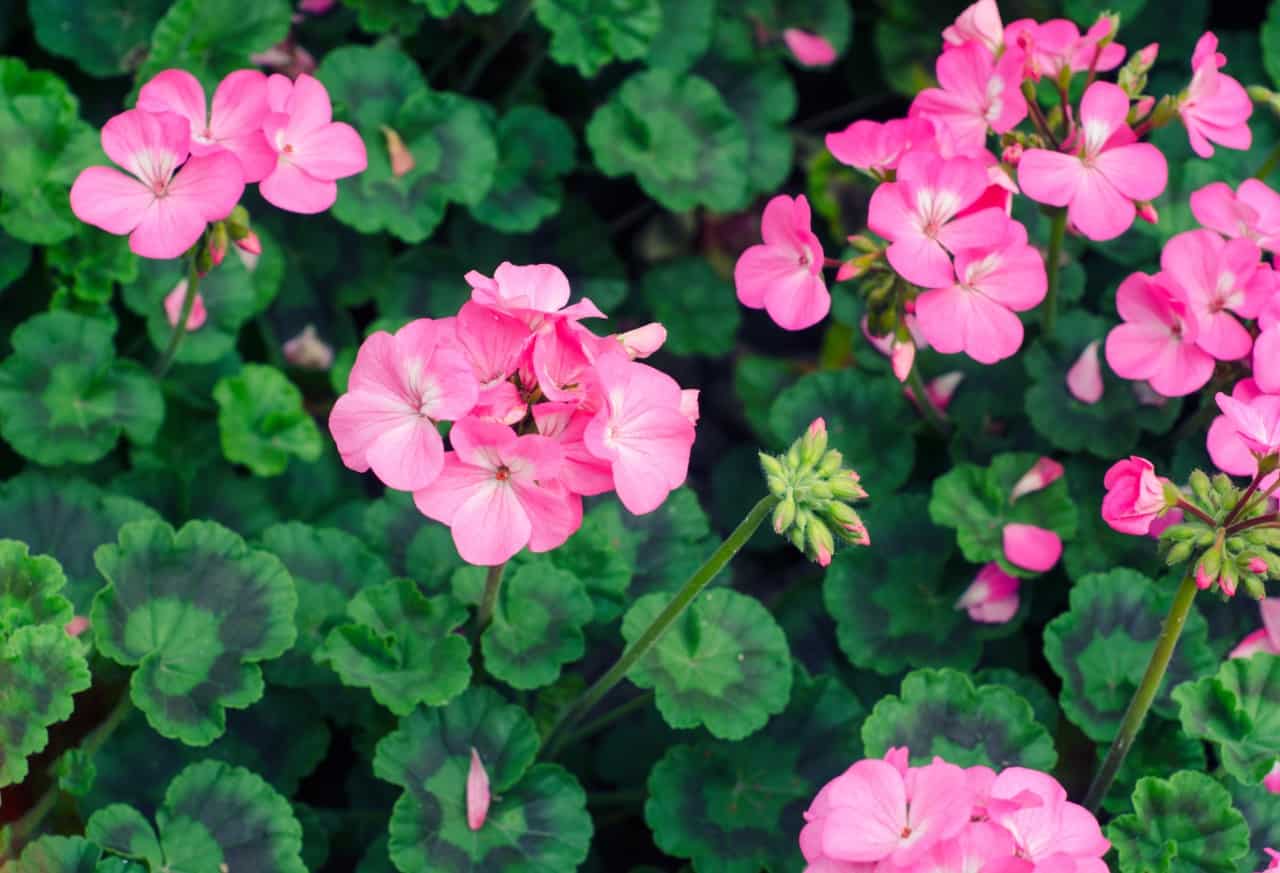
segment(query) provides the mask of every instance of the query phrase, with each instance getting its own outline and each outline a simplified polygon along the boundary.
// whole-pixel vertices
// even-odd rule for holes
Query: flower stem
[[[918,367],[912,366],[907,379],[907,383],[910,387],[915,398],[917,406],[930,426],[941,435],[946,436],[950,429],[945,417],[935,404],[926,387]]]
[[[1142,680],[1129,704],[1119,730],[1104,761],[1090,786],[1084,805],[1092,812],[1096,812],[1115,778],[1142,725],[1148,711],[1156,696],[1197,593],[1194,568],[1188,567],[1166,619]]]
[[[1241,514],[1246,508],[1247,504],[1249,504],[1263,477],[1262,473],[1256,473],[1250,482],[1245,491],[1223,520],[1222,525],[1225,528],[1229,527]]]
[[[1065,207],[1059,207],[1052,213],[1047,261],[1047,289],[1042,308],[1042,335],[1047,338],[1052,337],[1056,321],[1057,295],[1060,277],[1061,255],[1064,242],[1067,215]]]
[[[197,296],[200,276],[197,266],[197,257],[193,254],[190,259],[188,270],[187,284],[179,317],[173,326],[168,345],[152,371],[157,378],[163,378],[170,368],[187,333],[187,324]]]
[[[508,17],[504,26],[496,35],[486,41],[484,49],[475,59],[466,72],[457,91],[464,93],[470,92],[487,66],[521,28],[533,8],[532,0],[526,0],[522,7]]]
[[[1176,507],[1184,512],[1194,516],[1204,523],[1212,528],[1218,527],[1218,523],[1212,518],[1187,500],[1180,498]]]
[[[651,648],[747,542],[778,503],[778,497],[770,495],[759,500],[743,520],[712,554],[689,578],[664,609],[632,644],[625,649],[613,666],[570,705],[564,709],[544,737],[543,746],[549,759],[554,757],[568,742],[567,730],[596,705],[631,669]]]
[[[1262,527],[1280,527],[1280,514],[1276,513],[1271,513],[1241,522],[1226,530],[1226,536],[1233,536],[1247,530]]]
[[[488,568],[483,596],[478,609],[476,623],[476,641],[492,621],[500,590],[505,563]]]

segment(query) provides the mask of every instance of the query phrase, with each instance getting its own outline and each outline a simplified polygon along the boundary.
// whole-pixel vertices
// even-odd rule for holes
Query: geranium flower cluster
[[[499,565],[524,548],[543,553],[560,545],[582,524],[582,497],[616,490],[623,505],[637,515],[653,511],[685,480],[698,416],[698,391],[682,389],[669,375],[637,361],[662,347],[667,332],[656,322],[622,335],[598,336],[582,322],[604,316],[588,298],[569,306],[570,284],[556,266],[501,264],[491,278],[473,271],[466,276],[473,293],[454,318],[414,320],[394,334],[379,330],[360,346],[347,388],[330,413],[329,426],[345,465],[359,472],[371,470],[389,488],[411,492],[421,513],[450,526],[459,554],[472,565]],[[450,421],[448,452],[438,426]]]
[[[284,210],[312,215],[330,208],[337,198],[337,180],[364,171],[368,160],[360,134],[347,124],[332,121],[330,97],[320,81],[302,74],[295,81],[278,74],[268,77],[255,69],[232,72],[216,88],[210,105],[199,81],[189,72],[173,68],[159,73],[140,89],[136,106],[109,119],[101,131],[101,143],[108,157],[127,172],[104,166],[89,167],[78,176],[70,192],[71,209],[81,220],[117,235],[129,234],[130,248],[140,256],[162,259],[179,257],[196,244],[209,224],[226,219],[240,200],[246,184],[257,183],[263,199]]]
[[[806,823],[798,839],[810,873],[926,873],[985,870],[1069,873],[1106,873],[1108,868],[1102,858],[1111,847],[1091,812],[1067,799],[1066,790],[1049,774],[1015,766],[998,772],[982,765],[965,769],[935,757],[928,766],[910,767],[906,748],[894,748],[882,759],[862,759],[822,788],[805,814]]]

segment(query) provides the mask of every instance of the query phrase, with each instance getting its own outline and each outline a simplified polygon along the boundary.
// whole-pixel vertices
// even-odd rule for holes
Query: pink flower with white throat
[[[1104,394],[1104,382],[1098,353],[1100,342],[1095,340],[1088,344],[1067,372],[1065,381],[1069,392],[1075,400],[1088,405],[1097,404]]]
[[[1210,425],[1206,439],[1206,444],[1211,460],[1218,469],[1231,475],[1252,477],[1258,470],[1257,458],[1243,438],[1232,419],[1224,414],[1214,418]],[[1254,379],[1241,379],[1232,389],[1231,398],[1241,403],[1249,404],[1265,394]],[[1269,487],[1278,474],[1272,473],[1263,480],[1262,487]]]
[[[1264,457],[1276,454],[1280,449],[1280,396],[1261,394],[1246,401],[1219,392],[1214,396],[1218,407],[1233,426],[1246,447],[1257,456]]]
[[[761,228],[764,242],[746,249],[738,259],[734,272],[734,279],[739,301],[749,308],[766,310],[775,323],[787,330],[801,330],[817,323],[828,315],[831,299],[823,278],[824,253],[820,242],[811,229],[811,214],[808,200],[802,195],[795,198],[780,195],[770,200],[763,213]]]
[[[79,219],[116,235],[130,234],[130,249],[140,256],[158,259],[179,258],[198,241],[209,223],[227,218],[245,189],[240,162],[230,152],[220,151],[205,155],[191,155],[189,122],[172,112],[151,113],[135,109],[116,115],[105,124],[100,137],[108,158],[129,171],[129,176],[112,167],[94,166],[81,171],[70,191],[71,209]]]
[[[321,83],[310,75],[302,74],[293,82],[283,75],[274,74],[267,81],[269,111],[264,120],[264,133],[275,154],[274,166],[258,187],[264,199],[281,209],[304,214],[315,214],[330,208],[337,199],[337,180],[360,173],[367,168],[366,148],[360,136],[350,125],[332,121],[332,109],[328,92]]]
[[[1219,71],[1226,63],[1226,57],[1217,51],[1218,41],[1213,32],[1206,32],[1197,43],[1192,60],[1193,75],[1189,87],[1178,100],[1178,112],[1186,128],[1191,147],[1202,159],[1214,155],[1214,143],[1230,149],[1248,150],[1252,143],[1252,135],[1247,123],[1253,108],[1252,101],[1239,81]]]
[[[1131,226],[1137,213],[1135,201],[1152,201],[1162,193],[1167,183],[1167,163],[1160,151],[1148,143],[1139,143],[1126,122],[1130,100],[1123,90],[1109,82],[1094,82],[1085,93],[1080,108],[1080,132],[1069,153],[1038,149],[1025,150],[1018,165],[1018,180],[1023,192],[1037,202],[1067,208],[1069,221],[1086,237],[1098,241],[1116,238]]]
[[[1019,596],[1020,580],[1004,571],[998,563],[992,562],[982,567],[974,579],[956,603],[956,609],[965,609],[972,621],[997,624],[1008,623],[1017,613],[1020,601]]]
[[[1218,232],[1229,238],[1243,238],[1253,240],[1263,249],[1273,253],[1280,253],[1280,195],[1264,183],[1255,179],[1248,179],[1241,183],[1234,193],[1226,183],[1217,182],[1204,186],[1190,195],[1191,210],[1197,221],[1205,227]]]
[[[1006,39],[1024,50],[1027,75],[1036,82],[1045,76],[1054,81],[1067,69],[1076,72],[1086,71],[1092,66],[1096,72],[1109,71],[1120,65],[1126,56],[1123,45],[1112,42],[1100,48],[1101,40],[1109,33],[1110,23],[1102,18],[1082,36],[1075,22],[1064,19],[1036,22],[1030,18],[1011,22],[1006,32]]]
[[[1027,116],[1028,107],[1020,88],[1022,60],[1021,50],[1010,48],[997,60],[988,48],[972,42],[943,52],[936,61],[936,72],[941,88],[926,88],[917,95],[911,106],[910,116],[928,119],[939,135],[957,155],[972,155],[984,149],[988,132],[1003,133],[1011,130]]]
[[[1214,369],[1214,358],[1197,345],[1197,321],[1182,291],[1160,274],[1153,276],[1135,272],[1123,281],[1116,293],[1116,307],[1124,323],[1109,331],[1105,346],[1106,360],[1115,373],[1126,379],[1148,380],[1155,391],[1166,397],[1184,396],[1198,390],[1207,383]]]
[[[1232,313],[1245,318],[1256,318],[1274,288],[1271,268],[1260,263],[1261,252],[1256,244],[1246,239],[1225,240],[1217,234],[1205,229],[1179,233],[1167,242],[1161,256],[1162,276],[1179,288],[1197,322],[1195,344],[1218,360],[1236,360],[1246,356],[1252,347],[1252,337]]]

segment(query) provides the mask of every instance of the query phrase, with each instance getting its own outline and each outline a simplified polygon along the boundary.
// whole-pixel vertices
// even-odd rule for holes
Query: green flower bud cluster
[[[760,459],[770,491],[778,500],[772,519],[775,532],[786,537],[812,560],[825,567],[830,563],[837,541],[854,545],[870,545],[870,539],[866,528],[857,513],[849,504],[867,497],[857,473],[845,467],[841,453],[828,447],[828,435],[824,420],[820,418],[814,421],[800,438],[782,455],[776,456],[760,453]]]

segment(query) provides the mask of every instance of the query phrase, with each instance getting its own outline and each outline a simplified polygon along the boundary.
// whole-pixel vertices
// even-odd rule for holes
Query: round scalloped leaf
[[[1242,873],[1252,873],[1265,868],[1271,860],[1264,850],[1280,845],[1280,794],[1271,793],[1265,786],[1244,784],[1227,776],[1223,780],[1231,794],[1234,805],[1243,815],[1249,827],[1251,836],[1251,853],[1238,865]]]
[[[309,526],[298,521],[273,525],[259,536],[260,546],[278,557],[290,573],[298,593],[297,642],[288,652],[265,666],[266,676],[271,682],[293,687],[319,687],[333,684],[333,672],[314,662],[313,656],[331,630],[346,621],[347,604],[362,588],[384,582],[393,575],[387,565],[357,537],[342,530]]]
[[[968,615],[954,606],[969,580],[949,577],[945,568],[955,546],[950,532],[925,521],[927,501],[923,494],[904,494],[887,501],[876,502],[861,513],[867,526],[875,533],[875,549],[849,549],[838,552],[825,576],[822,589],[827,610],[835,621],[840,648],[855,666],[891,675],[919,666],[969,668],[976,665],[982,646]]]
[[[406,37],[415,34],[425,18],[425,14],[420,3],[413,0],[349,0],[344,4],[357,12],[359,25],[361,29],[370,33],[381,34],[393,32]]]
[[[426,598],[411,579],[394,579],[360,591],[346,609],[352,622],[334,627],[317,652],[317,659],[332,666],[346,686],[368,687],[377,701],[402,717],[422,703],[432,706],[441,706],[465,690],[471,680],[470,645],[465,638],[453,632],[467,620],[467,610],[448,595]]]
[[[115,284],[120,283],[126,287],[138,277],[139,259],[130,249],[127,238],[104,233],[86,224],[79,233],[47,249],[45,255],[47,265],[61,276],[61,281],[70,287],[72,296],[87,303],[104,304],[112,300]]]
[[[218,425],[223,453],[228,460],[246,465],[258,476],[276,476],[285,471],[292,456],[307,461],[317,461],[323,452],[323,440],[315,422],[303,407],[303,395],[284,373],[270,366],[247,364],[238,374],[221,378],[212,392],[219,408]]]
[[[27,244],[16,239],[0,230],[0,292],[24,275],[30,263],[32,248]]]
[[[585,135],[599,169],[611,178],[633,173],[643,190],[671,211],[686,211],[702,204],[720,212],[743,208],[748,201],[749,145],[742,123],[710,82],[693,74],[676,74],[665,69],[634,73],[591,118]]]
[[[1259,783],[1280,759],[1280,656],[1260,652],[1248,658],[1229,659],[1221,665],[1216,674],[1177,687],[1172,694],[1179,706],[1183,728],[1189,735],[1214,743],[1224,769],[1242,782]]]
[[[294,643],[297,595],[287,571],[274,555],[248,547],[240,536],[214,522],[192,521],[177,531],[164,522],[134,522],[120,529],[118,544],[103,545],[94,556],[98,567],[109,584],[93,599],[92,620],[99,651],[119,664],[136,667],[131,683],[131,697],[159,733],[191,745],[208,745],[226,730],[226,708],[245,708],[263,696],[263,680],[258,662],[279,656]]]
[[[166,853],[151,823],[137,810],[124,804],[112,804],[95,812],[85,825],[86,836],[108,851],[129,858],[145,861],[151,869],[165,867]],[[221,854],[215,843],[213,847],[217,855],[216,863],[222,863]]]
[[[1249,851],[1249,829],[1241,813],[1233,807],[1230,793],[1206,774],[1182,770],[1168,779],[1147,777],[1139,781],[1133,795],[1134,813],[1118,817],[1107,827],[1107,834],[1119,856],[1119,873],[1236,873],[1238,861]]]
[[[886,379],[870,379],[855,369],[812,373],[805,376],[778,395],[769,412],[769,423],[776,438],[785,446],[802,433],[815,418],[825,417],[831,446],[842,452],[846,466],[858,471],[867,490],[875,499],[885,499],[906,482],[915,460],[916,446],[915,436],[916,422],[898,384]]]
[[[739,116],[747,137],[750,190],[759,193],[772,193],[784,183],[793,165],[794,141],[786,123],[794,116],[797,104],[797,93],[791,77],[779,62],[761,63],[757,61],[744,65],[721,63],[702,63],[698,68],[720,91],[729,107]]]
[[[1025,699],[1004,686],[974,684],[965,674],[949,669],[922,669],[908,674],[903,680],[899,696],[883,697],[863,724],[862,735],[867,757],[881,757],[892,747],[904,746],[910,749],[912,762],[925,765],[936,755],[960,766],[986,765],[998,769],[1014,766],[1050,771],[1058,759],[1050,735],[1036,719],[1032,707]]]
[[[497,124],[498,162],[492,186],[484,199],[471,207],[471,213],[480,222],[507,233],[532,232],[545,220],[559,211],[563,196],[562,178],[574,169],[576,144],[571,128],[560,118],[534,106],[519,106],[507,112]]]
[[[756,599],[729,589],[717,588],[702,593],[627,674],[638,687],[655,690],[657,707],[670,727],[680,728],[703,726],[716,738],[739,740],[762,728],[770,716],[784,710],[791,692],[792,666],[786,636],[767,609]],[[638,599],[623,618],[622,635],[630,646],[666,607],[670,597],[657,592]]]
[[[636,60],[644,57],[662,26],[663,7],[660,0],[533,0],[533,8],[539,22],[551,32],[550,57],[561,65],[575,67],[583,77],[593,77],[612,60]]]
[[[164,399],[153,377],[132,360],[116,358],[113,343],[114,326],[106,322],[63,311],[38,314],[20,325],[11,334],[13,354],[0,363],[0,408],[7,410],[0,420],[0,434],[22,455],[48,467],[68,463],[91,463],[110,453],[123,433],[134,443],[150,443],[154,438],[164,418]]]
[[[343,45],[327,53],[316,73],[328,89],[336,115],[358,127],[375,131],[383,124],[392,124],[398,111],[411,95],[427,88],[427,83],[415,60],[387,43],[381,43],[375,46]]]
[[[48,727],[69,717],[73,709],[72,696],[90,687],[90,673],[80,644],[59,626],[43,625],[20,628],[6,638],[0,649],[0,786],[21,782],[27,776],[27,757],[44,749],[48,741]]]
[[[621,514],[621,522],[634,543],[635,562],[630,591],[637,596],[658,591],[675,591],[696,570],[718,545],[718,538],[712,535],[709,520],[699,503],[696,495],[689,487],[681,487],[671,493],[666,501],[655,511],[642,516]],[[722,583],[729,577],[726,569],[717,580]]]
[[[146,59],[137,74],[137,83],[144,83],[160,71],[171,68],[181,68],[197,76],[209,94],[223,76],[245,66],[249,55],[265,51],[285,39],[290,29],[292,5],[285,0],[263,0],[249,4],[234,0],[177,0],[155,26]]]
[[[448,528],[431,522],[417,510],[411,494],[387,490],[383,497],[368,504],[363,515],[364,540],[384,558],[394,574],[414,578],[423,584],[426,590],[433,593],[447,589],[451,575],[465,564],[458,555]]]
[[[660,265],[647,272],[643,281],[644,300],[655,319],[667,325],[668,335],[664,350],[677,355],[697,355],[716,356],[728,354],[732,350],[736,333],[741,320],[740,308],[731,285],[718,275],[708,262],[701,258],[688,257]]]
[[[0,868],[0,873],[94,873],[103,869],[98,865],[102,855],[102,849],[82,836],[43,836],[27,845],[19,858],[7,861]]]
[[[1046,488],[1020,497],[1016,502],[1010,503],[1009,496],[1014,485],[1037,461],[1039,456],[1033,453],[1004,453],[994,457],[989,467],[984,468],[971,464],[959,464],[935,480],[929,507],[929,514],[934,523],[957,529],[957,543],[967,560],[981,564],[997,560],[1006,572],[1025,577],[1038,574],[1014,566],[1005,559],[1003,548],[1003,528],[1010,523],[1030,524],[1053,531],[1065,542],[1074,538],[1077,527],[1077,510],[1069,495],[1065,479],[1059,479]]]
[[[638,536],[627,528],[620,504],[610,499],[597,504],[584,513],[582,526],[561,546],[545,554],[553,565],[572,574],[581,581],[592,602],[591,621],[598,624],[612,621],[622,614],[627,601],[627,593],[636,569]]]
[[[799,860],[793,828],[777,824],[802,821],[803,811],[823,784],[862,754],[857,727],[866,712],[858,700],[832,676],[812,680],[798,674],[790,705],[760,732],[739,743],[707,741],[692,745],[673,745],[649,774],[645,818],[659,847],[669,855],[692,860],[695,872],[757,873],[761,870],[791,870]]]
[[[645,61],[649,67],[668,69],[674,72],[686,72],[710,48],[715,21],[715,0],[660,0],[661,12],[661,27],[651,42]]]
[[[492,622],[480,638],[485,668],[495,677],[518,689],[527,690],[550,684],[559,678],[562,666],[581,658],[585,650],[584,626],[591,620],[594,609],[583,583],[572,573],[555,566],[550,559],[540,558],[521,565],[503,582]]]
[[[83,225],[71,213],[68,190],[81,170],[103,159],[97,130],[80,119],[77,100],[60,77],[44,71],[31,71],[17,58],[0,58],[0,141],[5,143],[4,161],[0,163],[0,228],[18,240],[46,246],[64,240],[80,231]]]
[[[1082,577],[1070,591],[1070,609],[1050,622],[1044,633],[1044,655],[1063,682],[1060,703],[1066,716],[1096,742],[1108,742],[1115,736],[1130,700],[1140,684],[1172,599],[1173,592],[1127,567]],[[1170,695],[1178,684],[1207,674],[1218,662],[1209,644],[1207,623],[1193,606],[1154,706],[1157,713],[1173,719],[1178,710]]]
[[[7,635],[20,627],[46,624],[62,628],[73,616],[72,604],[60,593],[66,581],[61,568],[54,558],[44,555],[29,555],[27,543],[0,538],[0,635]]]
[[[86,4],[78,0],[47,0],[29,7],[37,41],[48,52],[73,60],[84,71],[95,77],[108,77],[131,73],[147,49],[152,30],[169,5],[167,0],[105,0]]]

